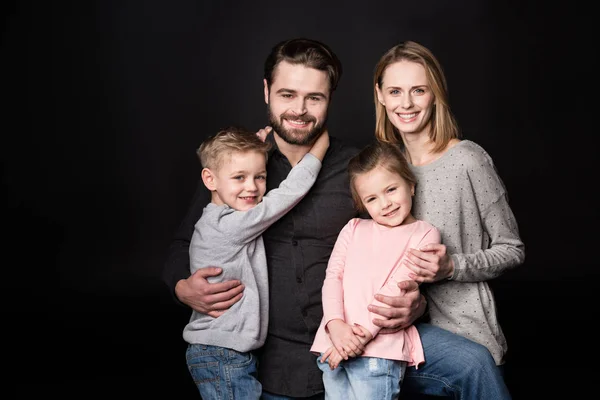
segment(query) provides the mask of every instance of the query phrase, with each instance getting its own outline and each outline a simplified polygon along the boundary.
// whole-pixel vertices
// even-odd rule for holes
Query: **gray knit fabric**
[[[216,318],[193,311],[190,321],[184,328],[183,337],[188,343],[220,346],[244,352],[261,347],[267,335],[269,298],[267,264],[263,240],[261,234],[271,225],[293,208],[306,194],[314,183],[321,168],[321,162],[309,152],[291,171],[279,187],[268,192],[257,206],[246,211],[237,211],[225,205],[221,206],[211,203],[206,206],[201,217],[195,226],[190,246],[190,268],[192,273],[201,268],[212,266],[223,268],[221,276],[208,278],[211,283],[234,279],[241,280],[245,286],[243,297],[222,315]]]
[[[491,158],[483,148],[470,140],[463,140],[446,152],[442,157],[427,165],[411,167],[417,178],[413,215],[432,224],[440,230],[442,241],[454,260],[455,271],[451,279],[424,286],[432,324],[466,337],[487,347],[498,365],[503,364],[507,348],[505,337],[498,323],[496,306],[493,294],[486,281],[497,277],[509,269],[524,262],[524,245],[519,236],[517,223],[508,203],[507,193]]]

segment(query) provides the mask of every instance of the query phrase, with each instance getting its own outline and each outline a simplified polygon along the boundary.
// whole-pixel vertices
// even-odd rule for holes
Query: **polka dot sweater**
[[[463,140],[444,153],[442,157],[427,165],[410,167],[418,178],[413,206],[413,215],[432,224],[439,229],[443,243],[453,258],[455,270],[451,279],[422,286],[427,298],[431,323],[477,342],[487,347],[498,365],[503,364],[507,348],[505,337],[498,323],[495,300],[487,281],[499,276],[508,269],[522,264],[525,256],[524,245],[519,236],[517,223],[508,203],[507,193],[490,156],[482,147],[469,140]]]

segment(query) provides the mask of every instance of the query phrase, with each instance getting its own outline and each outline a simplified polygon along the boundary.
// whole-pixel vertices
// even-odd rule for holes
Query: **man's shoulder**
[[[356,155],[360,150],[358,147],[349,143],[343,139],[334,136],[330,136],[330,148],[332,153],[336,155],[336,157],[349,159]]]

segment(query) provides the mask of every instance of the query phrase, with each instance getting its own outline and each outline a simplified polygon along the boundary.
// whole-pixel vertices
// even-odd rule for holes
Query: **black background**
[[[189,205],[201,169],[193,151],[206,136],[231,123],[257,129],[266,124],[262,85],[262,63],[275,42],[300,35],[328,43],[342,60],[345,70],[330,109],[330,133],[360,146],[372,138],[374,123],[371,74],[380,55],[400,40],[416,40],[431,48],[446,69],[452,106],[465,137],[482,145],[491,154],[507,187],[526,247],[526,263],[493,282],[501,320],[509,345],[507,380],[514,398],[585,398],[597,384],[597,342],[592,325],[597,317],[595,285],[598,276],[596,252],[597,203],[591,194],[597,184],[594,149],[597,118],[595,21],[590,21],[591,10],[574,2],[498,1],[463,0],[410,2],[396,1],[147,1],[4,2],[2,40],[2,217],[4,258],[2,263],[3,361],[9,372],[5,391],[18,388],[20,394],[55,393],[64,399],[116,395],[198,398],[186,369],[181,332],[190,312],[175,305],[159,278],[171,237]]]

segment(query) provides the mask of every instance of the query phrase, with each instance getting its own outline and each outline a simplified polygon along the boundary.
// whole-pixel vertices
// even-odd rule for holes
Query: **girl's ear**
[[[216,180],[215,176],[211,170],[207,168],[203,168],[201,172],[201,176],[204,184],[210,191],[212,191],[216,190],[216,184],[215,180]]]

